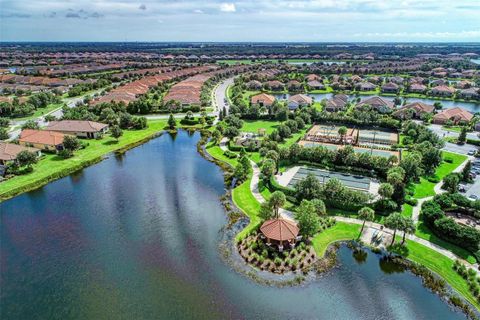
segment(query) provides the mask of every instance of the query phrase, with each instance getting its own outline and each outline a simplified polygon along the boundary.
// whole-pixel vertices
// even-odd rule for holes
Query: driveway
[[[469,144],[459,145],[452,143],[446,142],[445,145],[445,147],[441,149],[443,150],[460,154],[467,155],[468,155],[468,152],[472,150],[477,150],[478,148],[477,146]]]
[[[440,137],[442,138],[449,137],[458,137],[459,133],[459,132],[452,131],[445,128],[440,125],[436,124],[432,124],[427,127],[430,129],[434,132]],[[474,139],[478,140],[480,132],[468,132],[467,134],[467,138],[470,139]]]

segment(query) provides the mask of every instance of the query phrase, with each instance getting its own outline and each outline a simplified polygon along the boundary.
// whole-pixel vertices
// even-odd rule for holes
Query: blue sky
[[[5,41],[280,41],[400,41],[422,42],[427,41],[439,41],[480,42],[480,0],[402,0],[302,0],[290,1],[268,0],[217,1],[205,0],[182,0],[178,1],[150,0],[131,1],[123,0],[0,0],[0,40]]]

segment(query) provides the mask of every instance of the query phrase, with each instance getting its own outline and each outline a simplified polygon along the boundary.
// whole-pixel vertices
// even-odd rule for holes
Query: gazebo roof
[[[299,233],[299,229],[295,222],[284,219],[271,219],[273,220],[268,220],[264,222],[260,228],[260,230],[266,238],[278,241],[286,241],[295,239]]]

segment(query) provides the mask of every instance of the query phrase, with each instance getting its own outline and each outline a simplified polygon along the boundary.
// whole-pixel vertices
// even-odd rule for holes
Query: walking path
[[[406,238],[410,240],[421,244],[453,260],[464,260],[459,257],[450,251],[426,240],[418,237],[412,234],[408,234]],[[261,203],[265,202],[265,200],[259,191],[258,186],[260,179],[260,170],[258,166],[254,161],[250,161],[252,166],[253,172],[251,181],[250,185],[250,189],[255,199]],[[363,220],[359,220],[359,219],[341,216],[332,216],[338,221],[354,224],[363,224]],[[367,221],[365,225],[371,228],[378,229],[383,228],[383,232],[393,235],[394,231],[385,227],[381,224]],[[281,207],[280,213],[283,218],[294,219],[294,214],[291,212],[282,208]],[[467,266],[478,270],[478,264],[471,264],[465,260]],[[420,200],[426,201],[429,198],[425,198]]]

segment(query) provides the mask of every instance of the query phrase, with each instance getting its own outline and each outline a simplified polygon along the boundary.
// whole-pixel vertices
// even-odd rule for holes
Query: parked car
[[[479,198],[477,196],[472,194],[472,196],[471,194],[468,198],[472,200],[476,200]]]

